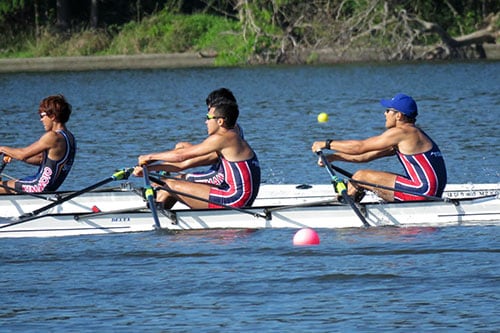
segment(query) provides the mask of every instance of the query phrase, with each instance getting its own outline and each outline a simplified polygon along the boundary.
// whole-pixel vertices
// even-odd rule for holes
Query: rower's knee
[[[349,182],[348,191],[348,195],[352,197],[353,198],[355,202],[359,202],[362,200],[366,193],[365,188],[355,182],[356,180],[363,181],[366,176],[366,171],[364,170],[359,170],[353,174],[352,179],[352,180],[354,180]]]
[[[358,170],[353,174],[352,179],[357,180],[361,180],[359,181],[366,179],[366,178],[369,174],[369,170]]]
[[[353,181],[350,182],[352,189],[350,192],[354,194],[354,192],[363,188],[364,187],[359,184],[355,182],[358,181],[366,181],[366,176],[367,178],[368,172],[365,170],[358,170],[353,174],[352,179]]]

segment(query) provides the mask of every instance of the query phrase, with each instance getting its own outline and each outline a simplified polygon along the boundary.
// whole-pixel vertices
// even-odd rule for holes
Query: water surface
[[[226,231],[168,234],[154,232],[137,234],[36,239],[2,239],[0,255],[0,331],[179,332],[496,332],[500,328],[499,227],[450,227],[438,228],[318,230],[322,243],[315,247],[293,247],[294,230]],[[330,181],[326,170],[316,167],[316,158],[310,150],[312,141],[333,138],[362,138],[383,132],[384,116],[379,100],[403,92],[414,96],[419,106],[418,124],[437,141],[446,158],[450,183],[498,183],[500,93],[500,63],[496,62],[390,65],[352,65],[324,67],[234,68],[84,72],[0,75],[0,114],[4,124],[0,129],[0,145],[24,145],[38,139],[43,130],[36,113],[39,101],[48,94],[65,93],[75,109],[68,125],[80,141],[77,162],[63,188],[78,189],[108,177],[117,168],[134,166],[138,154],[171,148],[178,140],[200,141],[206,136],[204,99],[211,90],[224,86],[233,90],[241,106],[240,122],[246,137],[259,156],[263,170],[263,181],[270,183],[324,183]],[[4,171],[16,177],[30,173],[34,169],[15,161]],[[401,171],[395,158],[369,163],[371,168]],[[330,122],[318,125],[315,117],[322,111],[330,114]],[[360,165],[340,164],[344,168],[355,171]],[[139,187],[142,180],[132,179]]]

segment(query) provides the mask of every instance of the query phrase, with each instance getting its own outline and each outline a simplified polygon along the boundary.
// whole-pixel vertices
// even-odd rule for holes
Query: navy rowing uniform
[[[33,176],[23,178],[15,182],[15,190],[31,193],[36,193],[52,191],[56,191],[64,181],[71,169],[74,161],[76,150],[76,142],[74,136],[68,131],[59,130],[56,132],[63,136],[66,142],[66,153],[60,160],[56,161],[48,158],[48,151],[43,151],[43,160],[36,174]]]

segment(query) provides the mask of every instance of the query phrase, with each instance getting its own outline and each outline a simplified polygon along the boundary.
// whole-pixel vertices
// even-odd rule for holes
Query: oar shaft
[[[369,186],[375,189],[380,188],[378,189],[383,189],[396,192],[396,191],[416,196],[436,201],[450,201],[446,198],[443,198],[435,196],[431,196],[415,192],[408,190],[401,189],[397,189],[390,187],[385,186],[362,181],[349,178],[350,181],[357,184]]]
[[[339,167],[332,164],[329,165],[333,168],[333,169],[346,177],[350,179],[353,177],[353,174]]]
[[[441,201],[448,201],[448,199],[435,196],[431,196],[414,192],[409,190],[399,189],[371,183],[353,179],[353,174],[339,167],[328,162],[327,161],[326,165],[324,161],[325,166],[330,167],[334,170],[345,176],[349,180],[354,183],[359,183],[357,184],[369,186],[375,188],[383,189],[391,191],[397,191],[412,195],[421,197],[432,200]]]
[[[0,174],[1,174],[6,166],[6,164],[7,164],[4,160],[0,166]]]
[[[2,153],[1,155],[0,153],[0,157],[2,161],[2,162],[0,166],[0,174],[1,174],[8,163],[11,159],[12,158],[8,156]]]
[[[143,165],[142,167],[145,186],[145,196],[147,201],[154,220],[155,226],[157,229],[161,229],[161,225],[159,219],[156,207],[156,203],[154,197],[154,192],[151,186],[149,178],[149,173],[147,167],[147,165]]]
[[[174,190],[169,187],[167,187],[165,182],[160,179],[154,177],[150,177],[151,180],[158,184],[162,185],[160,189],[177,195],[181,195],[193,199],[209,203],[220,206],[227,209],[235,210],[239,212],[251,215],[255,217],[259,217],[263,218],[268,219],[268,216],[249,211],[244,209],[223,204],[214,202],[208,199],[203,198],[186,193],[181,192]]]
[[[356,205],[353,199],[348,195],[346,187],[342,180],[337,177],[331,165],[328,161],[326,157],[320,149],[317,153],[322,161],[331,177],[336,189],[336,191],[340,193],[345,202],[349,204],[354,212],[358,217],[361,221],[365,227],[369,227],[370,225],[365,218]]]
[[[61,199],[35,210],[28,214],[23,215],[22,217],[26,216],[30,216],[37,215],[42,212],[49,209],[61,204],[62,203],[70,200],[82,194],[90,191],[114,180],[112,177],[110,177],[84,189],[73,193]]]
[[[0,226],[0,229],[5,228],[26,222],[38,218],[38,214],[44,211],[54,207],[72,199],[77,196],[90,191],[98,187],[110,182],[114,180],[118,180],[127,179],[130,174],[133,170],[132,168],[117,171],[112,176],[105,179],[99,182],[79,191],[73,193],[52,203],[35,210],[30,213],[27,213],[20,216],[18,221]]]
[[[133,169],[127,169],[118,171],[110,177],[106,178],[99,182],[83,189],[72,193],[60,199],[40,208],[35,210],[30,213],[22,215],[21,217],[37,215],[42,212],[49,209],[61,204],[74,198],[84,193],[89,192],[95,189],[112,181],[116,180],[127,179]]]
[[[339,167],[329,163],[328,164],[331,168],[346,176],[348,180],[352,182],[357,184],[369,186],[375,188],[383,189],[391,191],[397,191],[412,195],[421,197],[432,200],[439,201],[448,201],[448,199],[435,196],[431,196],[423,194],[418,193],[413,191],[401,189],[396,189],[392,187],[389,187],[372,183],[362,181],[353,179],[353,174]]]

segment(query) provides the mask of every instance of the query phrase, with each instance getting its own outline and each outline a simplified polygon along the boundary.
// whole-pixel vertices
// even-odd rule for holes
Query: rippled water
[[[452,227],[440,228],[319,230],[321,245],[314,247],[293,247],[293,230],[235,231],[169,234],[157,233],[39,239],[2,239],[0,255],[0,331],[82,331],[257,332],[262,331],[291,332],[496,332],[500,326],[499,293],[500,282],[499,227]],[[377,101],[401,91],[413,95],[421,108],[418,123],[437,141],[446,158],[450,182],[500,182],[498,162],[500,99],[500,62],[477,62],[472,63],[269,68],[195,69],[0,75],[0,115],[5,125],[0,128],[0,145],[24,145],[38,138],[43,130],[36,114],[39,100],[52,93],[64,93],[73,105],[75,111],[68,125],[80,141],[77,162],[63,188],[79,189],[109,176],[117,168],[135,165],[138,153],[170,148],[179,140],[201,141],[206,136],[204,99],[210,91],[225,85],[233,90],[241,106],[240,123],[261,161],[265,183],[326,183],[329,178],[325,170],[315,167],[316,157],[310,152],[311,141],[329,138],[360,138],[382,132],[384,123],[383,109]],[[9,174],[20,177],[34,170],[16,161],[4,170]],[[395,158],[370,163],[371,168],[401,170]],[[320,112],[329,112],[330,122],[318,125],[316,115]],[[345,169],[355,170],[361,166],[342,164]]]
[[[498,227],[484,228],[325,230],[319,232],[323,244],[316,247],[292,247],[293,230],[285,230],[208,232],[193,234],[164,235],[152,233],[55,239],[31,239],[2,241],[0,291],[0,319],[2,330],[137,331],[251,332],[268,331],[322,332],[343,331],[373,332],[390,331],[412,332],[433,331],[494,332],[499,326],[499,269]]]

